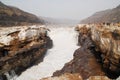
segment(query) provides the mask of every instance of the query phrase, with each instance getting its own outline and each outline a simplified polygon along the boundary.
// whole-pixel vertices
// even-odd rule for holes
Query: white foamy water
[[[17,79],[18,80],[40,80],[40,79],[45,77],[52,76],[53,72],[57,71],[55,70],[60,70],[64,65],[64,64],[68,62],[73,58],[73,55],[74,51],[79,47],[75,44],[77,44],[77,35],[75,31],[74,32],[74,28],[49,28],[51,29],[51,33],[50,31],[49,35],[53,41],[54,45],[52,49],[49,49],[45,57],[44,58],[43,62],[39,63],[39,64],[32,67],[23,72]]]

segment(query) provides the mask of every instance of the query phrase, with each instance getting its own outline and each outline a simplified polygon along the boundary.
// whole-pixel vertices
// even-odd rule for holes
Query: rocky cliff
[[[47,37],[47,32],[50,30],[44,27],[32,26],[28,27],[24,26],[22,27],[14,27],[4,28],[0,28],[0,80],[7,80],[8,78],[8,80],[11,78],[7,75],[12,75],[13,71],[18,75],[27,68],[33,65],[38,63],[38,62],[42,61],[42,59],[44,56],[47,50],[48,49],[52,47],[52,41],[49,37],[48,35]]]
[[[97,12],[91,16],[81,21],[81,23],[103,23],[104,22],[109,23],[114,22],[112,23],[120,22],[120,5],[115,8],[102,11],[98,12]]]
[[[97,61],[100,62],[100,63],[102,67],[102,69],[108,77],[113,79],[117,78],[120,74],[120,66],[119,68],[120,61],[119,63],[120,55],[119,47],[120,41],[120,31],[119,33],[120,28],[120,27],[119,27],[116,25],[111,24],[111,25],[95,24],[91,24],[93,25],[85,25],[81,27],[78,28],[80,29],[76,29],[79,31],[79,40],[80,44],[85,40],[87,39],[85,38],[82,39],[81,35],[89,34],[89,36],[86,36],[90,38],[92,43],[92,47],[88,48],[91,50],[92,50],[92,55],[93,53],[95,57],[96,56]]]
[[[14,26],[18,25],[16,26],[20,25],[24,25],[37,24],[44,24],[44,20],[40,18],[38,18],[38,17],[34,15],[23,11],[15,7],[9,6],[6,5],[1,2],[0,3],[0,26]]]

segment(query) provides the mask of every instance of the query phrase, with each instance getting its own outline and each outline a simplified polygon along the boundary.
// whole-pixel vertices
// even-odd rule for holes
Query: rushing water
[[[64,64],[68,62],[73,58],[73,55],[74,51],[79,47],[75,44],[77,44],[77,35],[75,31],[74,32],[74,28],[70,27],[72,28],[67,28],[68,27],[64,28],[49,28],[51,29],[51,33],[50,31],[49,35],[53,41],[54,46],[53,47],[51,50],[50,48],[44,58],[43,62],[39,63],[39,64],[32,67],[23,72],[17,79],[18,80],[40,80],[40,79],[45,77],[52,76],[53,72],[57,71],[55,70],[60,70],[64,65]]]

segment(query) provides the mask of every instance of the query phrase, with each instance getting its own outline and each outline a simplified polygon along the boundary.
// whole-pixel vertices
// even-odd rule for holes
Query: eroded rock
[[[36,63],[38,62],[36,61],[41,61],[47,50],[48,49],[52,47],[52,40],[48,37],[50,36],[47,36],[48,29],[44,27],[40,27],[32,26],[30,27],[19,27],[18,29],[18,27],[13,29],[13,27],[11,28],[1,29],[0,42],[0,75],[4,75],[4,73],[8,72],[12,70],[13,70],[19,75],[22,71]],[[4,32],[5,31],[7,32]]]
[[[87,37],[91,38],[92,43],[93,41],[94,46],[94,50],[95,52],[99,52],[100,53],[95,53],[95,56],[99,56],[96,58],[99,59],[100,62],[101,60],[102,66],[104,70],[107,74],[109,77],[114,78],[118,77],[120,74],[120,48],[119,50],[120,46],[120,28],[119,26],[111,25],[105,25],[92,24],[90,25],[86,25],[82,26],[84,25],[78,27],[79,34],[82,34],[83,37],[83,32],[84,34],[87,30],[87,35],[90,35]],[[81,38],[79,35],[79,37],[79,42],[82,43],[80,42]],[[85,29],[84,30],[84,31],[81,30]],[[86,27],[87,26],[89,27]]]

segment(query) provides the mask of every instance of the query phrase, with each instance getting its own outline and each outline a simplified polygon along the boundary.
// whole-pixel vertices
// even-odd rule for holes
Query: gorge
[[[74,51],[79,47],[76,45],[77,43],[76,44],[77,40],[77,34],[74,30],[74,27],[63,27],[57,28],[60,26],[56,26],[56,28],[52,28],[52,27],[50,28],[51,32],[49,32],[49,35],[53,41],[53,48],[48,50],[44,58],[43,62],[39,63],[39,64],[32,67],[28,69],[20,75],[17,79],[18,80],[27,80],[25,79],[34,80],[38,80],[45,77],[52,76],[53,72],[62,68],[66,62],[70,61],[73,57],[73,55]]]
[[[39,15],[37,16],[33,14],[23,11],[21,9],[11,6],[3,4],[0,0],[0,80],[120,80],[120,14],[119,16],[120,10],[120,5],[114,8],[98,12],[87,18],[82,20],[81,21],[76,19],[76,20],[72,19],[73,17],[69,19],[63,19],[60,17],[58,18],[46,17]],[[34,1],[31,8],[38,12],[38,10],[42,9],[44,13],[44,11],[47,6],[45,4],[42,8],[41,6],[44,5],[39,2],[39,7],[33,8],[37,5],[35,3],[33,7],[33,5]],[[50,13],[53,9],[48,9],[50,10],[47,10],[46,14]],[[64,14],[65,17],[69,14],[65,15],[64,13],[60,13],[60,14]],[[55,7],[53,4],[53,8],[54,7],[58,10],[60,10]],[[68,10],[67,8],[64,12]],[[77,15],[81,15],[83,14],[79,14]],[[60,7],[58,8],[61,8],[61,4]],[[72,5],[74,1],[73,0]]]

